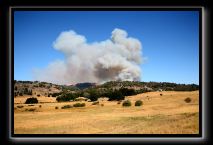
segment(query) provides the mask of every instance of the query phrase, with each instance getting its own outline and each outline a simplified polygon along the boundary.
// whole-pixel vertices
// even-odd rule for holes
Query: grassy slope
[[[75,102],[57,103],[53,99],[46,97],[39,97],[43,102],[47,98],[47,102],[50,100],[53,103],[47,103],[43,103],[41,108],[39,108],[40,103],[33,106],[29,106],[25,104],[15,104],[16,109],[15,110],[14,119],[15,133],[28,134],[28,133],[33,134],[55,134],[59,133],[72,134],[92,134],[90,133],[99,134],[145,134],[195,134],[199,132],[199,99],[199,91],[187,92],[172,92],[151,92],[129,97],[126,97],[132,101],[133,106],[129,107],[124,107],[116,102],[103,101],[99,104],[104,104],[104,106],[96,105],[91,105],[91,102],[86,102],[86,107],[80,108],[60,109],[63,106],[67,104],[72,104]],[[143,100],[144,104],[142,107],[134,107],[134,101],[139,99]],[[193,100],[189,103],[184,103],[184,98],[189,97]],[[24,111],[28,108],[36,108],[35,112]],[[22,98],[15,98],[15,103],[19,99],[23,102],[27,98],[23,97]],[[18,105],[23,105],[23,108],[17,108]],[[56,110],[54,106],[60,107]],[[164,94],[161,97],[160,94]]]

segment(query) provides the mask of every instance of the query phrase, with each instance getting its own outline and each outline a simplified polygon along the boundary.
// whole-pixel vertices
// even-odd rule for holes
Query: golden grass
[[[15,104],[14,123],[14,127],[15,134],[199,134],[199,91],[187,92],[179,92],[169,91],[167,92],[150,92],[127,97],[132,103],[132,107],[122,107],[122,103],[118,105],[116,100],[111,102],[104,100],[97,105],[92,105],[92,102],[85,102],[87,107],[78,108],[61,109],[62,106],[77,103],[75,102],[71,102],[57,103],[53,97],[38,97],[39,101],[48,102],[50,103],[40,103],[33,106],[29,106],[26,104]],[[143,100],[143,105],[138,107],[133,106],[136,100]],[[26,97],[16,97],[14,100],[16,103],[20,101],[26,100]],[[189,96],[192,100],[189,104],[183,100]],[[25,110],[30,108],[35,108],[35,112]],[[16,108],[21,105],[25,107],[22,108]],[[59,109],[55,109],[57,105]],[[161,97],[160,94],[164,94]],[[99,105],[104,104],[104,106]]]

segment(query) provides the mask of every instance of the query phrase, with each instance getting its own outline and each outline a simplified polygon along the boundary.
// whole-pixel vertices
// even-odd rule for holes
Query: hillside
[[[78,97],[84,97],[90,99],[94,101],[101,97],[107,97],[112,98],[109,100],[118,100],[124,98],[121,96],[129,96],[147,92],[164,91],[194,91],[199,89],[199,86],[194,84],[180,84],[164,82],[141,82],[119,81],[115,81],[107,82],[103,84],[98,84],[86,82],[87,83],[80,83],[73,85],[59,85],[45,82],[31,81],[14,81],[14,97],[23,96],[41,97],[39,96],[48,97],[57,97],[58,99],[57,101],[71,100],[75,100]],[[119,98],[116,97],[119,96]]]
[[[168,83],[146,82],[108,82],[102,85],[92,84],[82,84],[79,86],[89,86],[86,88],[79,88],[75,85],[59,85],[43,82],[16,81],[14,85],[15,92],[17,96],[14,99],[14,130],[15,134],[199,134],[199,91],[192,91],[196,89],[200,89],[198,85],[190,84],[191,85]],[[26,100],[35,96],[39,103],[33,104],[26,104]],[[123,105],[126,100],[132,102],[129,107]],[[136,106],[135,104],[138,100],[142,101],[142,106]],[[83,104],[85,105],[82,107],[76,107],[75,104]],[[168,88],[177,91],[168,91]],[[80,100],[82,96],[87,99]]]
[[[93,106],[93,102],[84,101],[64,102],[59,103],[53,100],[48,100],[52,97],[39,97],[38,99],[40,103],[36,104],[24,104],[26,97],[17,97],[14,99],[23,103],[14,104],[14,130],[15,134],[199,134],[199,91],[181,92],[183,91],[163,91],[161,92],[151,92],[125,97],[132,102],[132,106],[128,107],[123,107],[122,102],[116,101],[99,100],[99,104]],[[73,106],[77,102],[85,103],[86,107],[74,107],[62,110],[63,106],[69,105]],[[136,100],[143,100],[143,105],[139,107],[134,106]],[[191,102],[187,103],[183,100],[188,97],[191,98]]]

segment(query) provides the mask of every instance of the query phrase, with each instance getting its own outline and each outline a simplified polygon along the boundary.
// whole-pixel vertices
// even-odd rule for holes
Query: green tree
[[[99,96],[98,92],[94,89],[92,89],[91,91],[90,89],[89,95],[89,99],[92,101],[97,101],[100,96]]]

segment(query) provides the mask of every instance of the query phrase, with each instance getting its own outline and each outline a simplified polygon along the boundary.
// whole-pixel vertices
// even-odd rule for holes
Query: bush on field
[[[88,93],[89,93],[89,99],[92,101],[97,101],[100,96],[100,95],[95,89],[91,89]]]
[[[129,100],[125,100],[122,105],[125,106],[131,106],[131,102]]]
[[[20,105],[22,106],[17,106],[17,108],[23,108],[25,106]]]
[[[187,103],[190,103],[191,102],[191,98],[187,97],[187,99],[186,97],[184,101]]]
[[[29,109],[25,109],[25,111],[28,111],[33,112],[37,109],[35,108],[31,108]]]
[[[135,106],[139,106],[143,105],[143,102],[141,100],[137,100],[135,103]]]
[[[37,98],[31,97],[33,98],[28,98],[25,103],[26,104],[34,104],[38,103],[38,102]]]
[[[96,101],[91,104],[93,105],[98,105],[99,103],[99,101]]]
[[[58,109],[58,106],[55,106],[55,109]]]
[[[72,106],[76,107],[85,107],[86,104],[84,103],[77,103]]]
[[[136,93],[134,89],[122,88],[119,90],[124,96],[129,96],[136,95]]]
[[[116,90],[112,91],[110,91],[105,94],[105,96],[109,98],[109,101],[118,100],[116,101],[123,100],[124,100],[125,96],[120,92],[122,91]]]
[[[72,100],[74,100],[78,97],[74,95],[75,94],[69,93],[67,94],[62,94],[62,95],[57,97],[56,100],[59,102],[64,102]]]
[[[73,108],[72,107],[72,105],[64,105],[66,106],[62,106],[61,109]]]

